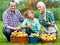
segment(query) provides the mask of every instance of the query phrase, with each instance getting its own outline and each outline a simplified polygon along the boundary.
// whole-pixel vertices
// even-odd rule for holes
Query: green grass
[[[42,43],[40,42],[36,44],[28,44],[30,43],[25,44],[13,43],[7,42],[6,38],[3,34],[2,29],[2,21],[0,21],[0,45],[60,45],[60,29],[58,32],[58,37],[57,42],[53,43]],[[59,29],[60,26],[60,22],[59,24],[60,21],[56,21],[56,23],[58,27],[59,30],[60,28]]]

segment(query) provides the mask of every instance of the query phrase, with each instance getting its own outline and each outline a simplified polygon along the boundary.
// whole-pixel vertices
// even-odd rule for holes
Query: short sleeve
[[[19,21],[22,22],[24,21],[24,18],[19,10],[17,10]]]
[[[41,28],[41,26],[38,20],[36,20],[37,28],[39,31]]]
[[[54,24],[55,24],[54,16],[53,13],[50,13],[50,22]]]
[[[27,22],[27,19],[25,19],[22,24],[22,26],[26,26]]]

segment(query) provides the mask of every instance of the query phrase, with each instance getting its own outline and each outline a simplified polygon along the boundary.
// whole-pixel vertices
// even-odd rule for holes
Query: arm
[[[27,28],[27,26],[21,26],[22,29]]]
[[[52,12],[50,15],[50,22],[53,24],[55,24],[54,16]]]
[[[42,30],[41,29],[41,25],[40,25],[38,20],[36,21],[37,23],[37,28],[38,30],[37,34],[41,34]]]
[[[11,30],[16,30],[17,28],[18,27],[13,27],[8,25],[9,23],[8,18],[8,14],[7,13],[3,13],[3,24],[4,28],[13,29]]]
[[[25,19],[22,24],[21,28],[23,29],[24,28],[30,28],[30,27],[29,23],[27,26],[27,19]]]
[[[22,30],[24,28],[30,28],[30,25],[26,25],[28,26],[21,26]]]
[[[39,21],[39,23],[44,26],[46,21],[44,20],[42,20],[42,15],[39,15],[39,19],[38,17]]]
[[[19,17],[18,15],[18,17],[20,22],[23,22],[24,20],[24,18],[20,12],[19,10],[18,12]]]
[[[54,18],[53,13],[49,13],[50,16],[49,19],[50,22],[47,22],[47,25],[52,26],[54,26],[55,22]]]
[[[12,27],[8,25],[7,24],[6,28],[14,30],[17,30],[17,27]]]
[[[50,19],[52,24],[50,25],[54,27],[55,26],[55,22],[53,13],[51,13],[51,18]]]

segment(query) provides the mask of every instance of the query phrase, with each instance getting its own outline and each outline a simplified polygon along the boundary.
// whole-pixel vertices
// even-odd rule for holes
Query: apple
[[[56,37],[52,38],[55,40],[56,40]]]
[[[56,40],[56,35],[52,34],[42,34],[42,35],[41,39],[47,41],[51,41]]]
[[[21,37],[25,36],[27,36],[29,35],[24,32],[18,32],[14,31],[16,32],[12,32],[11,36]]]
[[[39,35],[40,34],[33,33],[32,32],[30,36],[34,37],[38,37]]]
[[[23,36],[28,36],[28,34],[24,34]]]
[[[48,36],[52,35],[50,34],[49,32]]]

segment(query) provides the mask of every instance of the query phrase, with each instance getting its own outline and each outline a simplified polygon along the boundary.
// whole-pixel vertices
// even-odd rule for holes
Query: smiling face
[[[33,19],[34,18],[34,14],[30,11],[27,13],[27,17],[30,19]]]
[[[43,6],[39,4],[37,7],[40,12],[41,12],[45,11],[45,7],[43,7]]]
[[[43,11],[43,7],[40,5],[36,8],[38,8],[38,10],[42,12]]]
[[[9,5],[10,10],[11,10],[13,13],[16,7],[16,3],[14,2],[10,2]]]
[[[42,2],[38,2],[37,5],[37,7],[40,12],[44,12],[46,8],[45,4]]]

